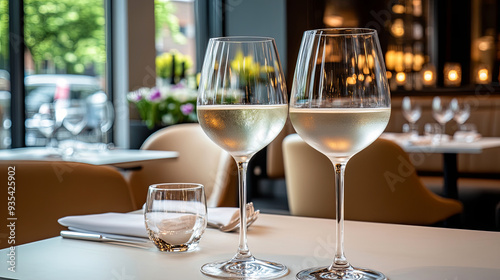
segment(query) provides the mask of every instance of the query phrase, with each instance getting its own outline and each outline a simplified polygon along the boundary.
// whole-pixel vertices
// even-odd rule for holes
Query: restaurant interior
[[[475,249],[436,249],[449,252],[434,269],[424,258],[408,266],[401,261],[394,268],[380,260],[374,266],[393,279],[463,279],[487,279],[499,273],[500,231],[500,0],[348,0],[153,0],[48,0],[0,0],[0,180],[4,186],[2,193],[2,229],[0,238],[1,260],[17,262],[22,279],[69,279],[65,273],[86,270],[77,265],[51,273],[54,264],[35,265],[43,250],[53,249],[65,257],[64,242],[74,241],[59,236],[69,227],[60,218],[107,213],[147,213],[152,184],[203,184],[208,209],[225,208],[238,212],[242,221],[229,230],[230,239],[246,246],[246,235],[265,243],[267,233],[277,235],[281,224],[289,230],[304,222],[304,233],[310,221],[330,221],[328,238],[343,237],[344,217],[348,236],[358,231],[370,231],[371,224],[410,226],[400,230],[413,239],[422,228],[447,231],[434,233],[441,238],[422,247],[452,242],[453,236],[474,248],[474,238],[490,241]],[[306,31],[332,29],[347,30],[362,28],[376,31],[378,52],[355,57],[360,72],[346,79],[346,87],[370,83],[375,77],[370,70],[381,68],[391,114],[379,138],[350,157],[344,174],[330,157],[308,141],[287,114],[282,127],[266,144],[243,161],[213,139],[201,114],[203,92],[208,86],[206,66],[210,61],[209,52],[216,48],[210,38],[255,36],[272,39],[278,58],[273,67],[282,71],[270,84],[279,83],[291,109],[299,84],[301,54],[305,51]],[[138,268],[130,268],[119,246],[109,248],[113,257],[111,273],[103,264],[83,274],[88,279],[109,279],[112,273],[112,279],[161,279]],[[301,279],[297,271],[323,260],[313,242],[302,256],[285,249],[276,253],[254,244],[251,252],[283,262],[290,261],[287,279]],[[192,262],[179,254],[172,265],[185,261],[197,266],[212,260],[209,250],[222,255],[223,250],[203,242],[224,239],[206,229]],[[348,252],[357,263],[371,267],[368,256],[356,257],[370,242],[356,236],[359,246]],[[75,246],[80,265],[88,258],[100,259],[90,250]],[[457,257],[466,253],[484,255],[468,268]],[[165,257],[156,258],[141,251],[141,257],[153,263],[165,261]],[[0,279],[17,279],[10,269],[0,271]],[[205,265],[197,277],[190,274],[185,279],[214,275]],[[341,242],[335,240],[337,251],[327,250],[329,260],[335,255],[334,267]],[[233,279],[275,279],[284,273],[268,278],[249,275]],[[22,270],[23,257],[36,268]],[[240,64],[251,64],[253,57],[240,57]],[[300,235],[282,234],[284,243]],[[374,255],[385,250],[369,247]],[[164,251],[149,233],[149,237],[160,250]]]

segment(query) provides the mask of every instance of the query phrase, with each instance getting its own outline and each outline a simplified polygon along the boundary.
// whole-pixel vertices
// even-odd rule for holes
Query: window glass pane
[[[100,106],[96,109],[95,101],[107,100],[107,96],[104,92],[106,80],[105,69],[106,58],[105,19],[104,0],[84,0],[80,1],[68,0],[24,0],[25,22],[25,81],[26,95],[25,99],[26,109],[26,146],[33,146],[46,145],[52,136],[60,141],[70,139],[88,142],[102,141],[102,135],[101,127],[103,114]],[[54,108],[65,108],[59,112],[55,120],[47,121],[50,105],[55,103],[60,104]],[[82,100],[81,109],[66,108],[69,100]],[[85,117],[75,116],[81,112]],[[50,132],[55,129],[54,135]]]
[[[140,114],[146,123],[162,126],[188,122],[196,122],[196,100],[197,92],[195,66],[196,50],[194,6],[194,0],[155,0],[156,55],[156,73],[157,77],[156,86],[160,88],[161,95],[153,101],[164,105],[151,107],[158,112],[146,114],[140,110],[148,106],[137,106]],[[149,95],[157,93],[156,88],[149,91],[141,91],[139,95]],[[141,102],[149,102],[150,98],[140,98]]]
[[[193,74],[194,69],[196,69],[195,61],[196,53],[195,26],[194,7],[194,0],[155,0],[156,41],[156,50],[159,58],[164,54],[179,54],[178,63],[185,63],[186,74]],[[170,72],[161,62],[157,60],[157,74],[161,77],[166,77]]]
[[[0,149],[9,148],[11,140],[10,133],[11,120],[10,117],[10,97],[9,52],[9,0],[0,0]]]

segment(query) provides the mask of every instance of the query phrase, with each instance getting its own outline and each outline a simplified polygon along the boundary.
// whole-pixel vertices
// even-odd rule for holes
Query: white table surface
[[[437,144],[425,143],[412,144],[404,133],[383,133],[381,137],[387,139],[395,141],[397,143],[407,152],[444,153],[467,154],[478,154],[482,153],[484,149],[500,147],[500,137],[483,137],[476,141],[468,143],[468,142],[455,141],[453,140]]]
[[[99,165],[111,165],[123,168],[130,168],[139,165],[144,161],[168,159],[177,157],[179,153],[172,151],[159,151],[143,150],[121,149],[113,149],[101,151],[96,150],[86,151],[81,151],[74,157],[64,160]],[[0,150],[0,160],[62,160],[63,158],[52,151],[43,147],[26,147],[28,148],[23,148]]]
[[[378,270],[386,274],[390,280],[423,280],[500,279],[500,232],[489,232],[397,225],[347,221],[345,225],[345,246],[347,259],[353,264]],[[201,240],[198,251],[186,253],[169,253],[157,251],[154,247],[147,249],[87,241],[74,240],[57,237],[16,247],[16,273],[7,271],[7,249],[0,250],[0,277],[4,277],[27,280],[90,279],[125,280],[188,279],[213,279],[203,275],[199,270],[202,265],[212,261],[229,259],[237,251],[238,233],[224,233],[214,229],[207,229]],[[249,229],[249,248],[256,257],[281,262],[289,267],[291,273],[280,279],[295,279],[295,274],[302,269],[314,266],[330,265],[334,252],[334,220],[272,215],[263,214]]]

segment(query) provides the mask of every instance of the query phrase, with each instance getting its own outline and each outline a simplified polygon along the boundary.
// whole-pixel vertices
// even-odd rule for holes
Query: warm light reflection
[[[432,71],[430,70],[426,70],[423,75],[424,81],[429,82],[430,82],[434,79],[434,75]]]
[[[413,54],[409,52],[405,52],[407,53],[404,53],[404,60],[405,68],[411,68],[413,63]]]
[[[366,56],[364,55],[358,55],[358,60],[357,64],[359,69],[361,69],[365,67],[366,60]]]
[[[448,73],[448,79],[451,81],[456,81],[458,78],[458,72],[455,70],[450,70]]]
[[[386,66],[388,70],[393,70],[395,67],[395,55],[396,55],[395,51],[391,50],[388,50],[385,56]]]
[[[482,51],[487,51],[490,47],[490,43],[487,41],[481,41],[478,45],[479,50]]]
[[[373,69],[375,64],[374,56],[370,54],[367,55],[368,68]]]
[[[425,58],[420,52],[419,54],[415,54],[413,57],[413,70],[415,71],[419,71],[421,70],[423,65],[425,62]]]
[[[405,7],[403,5],[399,4],[395,4],[392,8],[392,11],[396,14],[403,14],[405,11]]]
[[[461,68],[460,64],[456,63],[445,63],[444,70],[444,78],[445,76],[444,82],[445,86],[460,86],[461,82]]]
[[[406,74],[403,72],[398,72],[396,75],[396,80],[399,84],[403,84],[406,80]]]
[[[346,140],[344,139],[335,138],[331,139],[325,139],[324,144],[327,147],[331,150],[333,151],[342,152],[348,151],[350,150],[352,141]]]
[[[395,70],[398,72],[404,71],[404,53],[401,51],[397,51],[395,54]]]
[[[401,37],[403,36],[405,32],[404,27],[404,23],[402,19],[395,19],[391,27],[391,33],[396,37]]]
[[[480,81],[487,81],[488,79],[488,70],[486,69],[480,69],[478,72],[478,77]]]
[[[355,85],[356,83],[356,78],[354,77],[347,77],[346,81],[348,85]]]
[[[491,82],[490,72],[488,68],[484,66],[481,66],[477,68],[476,83],[481,84],[486,84]]]

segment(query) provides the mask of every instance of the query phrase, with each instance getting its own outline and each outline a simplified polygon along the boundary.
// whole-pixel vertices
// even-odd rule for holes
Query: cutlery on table
[[[133,240],[124,238],[110,237],[97,233],[89,233],[70,231],[64,230],[59,233],[64,238],[83,240],[91,241],[104,242],[124,243],[126,244],[138,246],[149,246],[150,244],[149,239],[140,240],[139,238]]]

